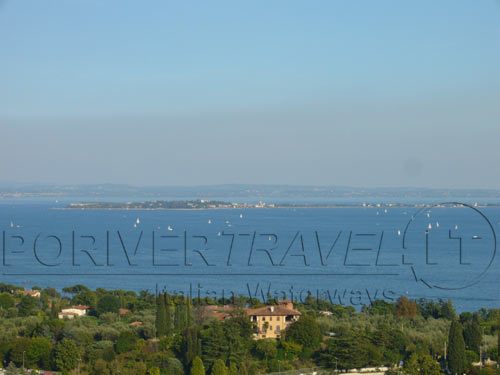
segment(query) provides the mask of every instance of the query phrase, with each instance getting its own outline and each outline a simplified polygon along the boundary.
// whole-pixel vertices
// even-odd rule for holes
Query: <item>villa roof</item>
[[[301,312],[298,311],[294,309],[286,308],[282,306],[265,306],[265,307],[254,309],[250,309],[247,311],[248,315],[255,316],[282,316],[297,315],[301,315]]]
[[[85,310],[89,309],[89,306],[83,305],[74,305],[76,306],[72,306],[67,309],[72,309]]]

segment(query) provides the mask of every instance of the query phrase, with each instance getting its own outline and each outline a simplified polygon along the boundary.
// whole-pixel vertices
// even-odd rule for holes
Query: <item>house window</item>
[[[278,315],[277,320],[278,321],[280,321],[280,317]]]
[[[280,325],[276,326],[276,331],[279,332],[280,332],[280,326],[278,326]]]
[[[262,317],[262,321],[265,321],[266,320],[265,317]]]
[[[274,320],[273,319],[272,315],[270,318],[270,321]]]
[[[273,327],[271,326],[269,328],[272,332]]]

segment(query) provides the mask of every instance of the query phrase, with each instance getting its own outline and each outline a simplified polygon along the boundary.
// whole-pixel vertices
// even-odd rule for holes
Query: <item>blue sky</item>
[[[264,183],[377,186],[470,187],[500,188],[500,2],[495,0],[430,0],[408,1],[390,0],[300,1],[182,1],[48,0],[40,1],[4,0],[0,5],[0,176],[1,181],[57,183],[126,183],[140,185],[187,185],[229,183]]]

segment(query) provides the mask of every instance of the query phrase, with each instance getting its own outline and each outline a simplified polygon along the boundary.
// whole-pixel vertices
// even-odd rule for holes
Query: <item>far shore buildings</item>
[[[76,305],[74,306],[70,306],[72,307],[62,309],[58,314],[58,318],[61,319],[72,319],[76,317],[79,317],[87,315],[87,312],[89,308],[89,306],[81,305]]]
[[[282,300],[276,305],[272,305],[254,309],[244,308],[251,322],[255,323],[256,331],[253,338],[257,339],[276,338],[281,338],[281,333],[287,329],[289,325],[296,321],[302,313],[294,309],[293,302],[288,300]],[[233,306],[206,306],[204,316],[210,316],[222,321],[229,317]]]

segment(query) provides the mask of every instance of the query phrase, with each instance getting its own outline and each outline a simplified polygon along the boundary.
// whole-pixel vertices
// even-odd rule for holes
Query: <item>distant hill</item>
[[[158,198],[162,197],[181,198],[196,198],[227,197],[256,198],[323,198],[327,199],[344,198],[441,198],[463,197],[488,198],[500,198],[500,190],[488,189],[448,189],[426,188],[398,187],[370,188],[343,186],[250,185],[240,184],[188,186],[140,186],[109,184],[70,185],[47,185],[0,183],[0,197],[72,197],[77,196],[100,197],[129,197]]]

